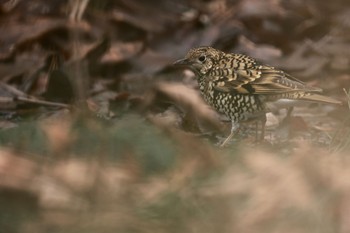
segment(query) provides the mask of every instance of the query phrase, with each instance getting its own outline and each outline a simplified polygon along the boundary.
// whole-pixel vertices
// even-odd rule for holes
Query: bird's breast
[[[206,88],[205,86],[201,89],[201,93],[207,103],[220,112],[223,113],[231,119],[239,121],[242,120],[246,120],[250,118],[258,113],[263,112],[265,108],[264,106],[257,95],[241,94],[236,94],[224,92],[219,91],[213,88],[212,83],[209,82]]]

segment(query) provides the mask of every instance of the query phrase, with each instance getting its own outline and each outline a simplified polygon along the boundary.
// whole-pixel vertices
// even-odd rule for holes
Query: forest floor
[[[17,1],[7,0],[0,3],[0,233],[23,232],[33,233],[50,232],[264,232],[350,232],[350,49],[350,5],[349,1],[288,0],[226,0],[208,1],[170,0],[104,1],[90,0],[71,1],[51,0]],[[283,70],[310,85],[323,88],[323,94],[342,101],[343,106],[323,105],[311,103],[295,107],[292,116],[288,119],[284,109],[267,114],[266,136],[262,142],[256,143],[255,123],[247,123],[224,149],[218,146],[229,134],[230,122],[205,104],[198,91],[193,72],[171,65],[176,60],[183,57],[189,49],[201,45],[208,45],[227,52],[243,53]]]

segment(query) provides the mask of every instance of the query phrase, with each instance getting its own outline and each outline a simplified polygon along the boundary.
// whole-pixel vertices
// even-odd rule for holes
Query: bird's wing
[[[232,68],[227,68],[214,70],[212,76],[220,76],[219,82],[216,82],[215,89],[224,92],[234,92],[244,94],[277,94],[300,91],[307,92],[321,92],[321,89],[308,86],[306,84],[282,71],[270,66],[261,65],[251,58],[242,55],[238,58],[242,60],[234,59],[238,63]]]
[[[260,65],[253,70],[250,77],[246,74],[240,70],[237,70],[237,74],[238,79],[242,78],[243,79],[250,79],[250,82],[247,83],[247,88],[253,92],[251,93],[258,94],[271,94],[291,92],[296,92],[300,91],[307,92],[322,92],[322,89],[314,87],[310,87],[303,82],[284,72],[268,66],[262,66]],[[246,86],[242,85],[243,89]]]

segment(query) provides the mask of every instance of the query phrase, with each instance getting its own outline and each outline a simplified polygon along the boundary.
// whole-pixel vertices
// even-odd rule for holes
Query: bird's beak
[[[189,60],[185,58],[184,59],[180,59],[174,62],[173,65],[189,65]]]

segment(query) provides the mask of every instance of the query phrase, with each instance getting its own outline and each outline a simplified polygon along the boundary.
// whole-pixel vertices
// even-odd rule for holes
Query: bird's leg
[[[287,113],[286,118],[288,118],[288,120],[291,116],[292,112],[294,108],[293,105],[292,107],[288,107],[287,109]]]
[[[280,123],[280,127],[282,125],[288,125],[291,119],[293,109],[294,109],[293,105],[292,107],[287,107],[286,110],[287,112],[285,117],[284,117]]]
[[[265,134],[265,130],[266,120],[267,122],[266,114],[263,114],[263,115],[260,120],[262,125],[260,138],[259,141],[263,141],[264,139]]]
[[[262,115],[256,119],[255,124],[255,130],[256,128],[255,135],[255,141],[258,142],[262,141],[264,140],[265,130],[266,118],[266,114],[264,114]],[[261,129],[260,138],[259,136],[259,123],[261,123]]]
[[[232,121],[231,131],[230,135],[224,140],[224,142],[219,146],[222,147],[226,145],[228,141],[230,141],[239,127],[239,123],[238,123],[234,121]]]

